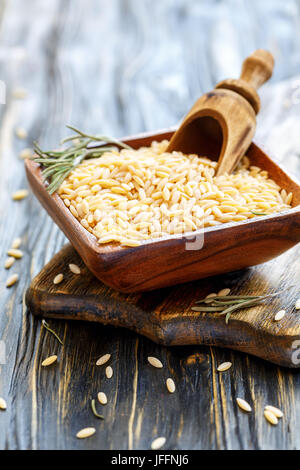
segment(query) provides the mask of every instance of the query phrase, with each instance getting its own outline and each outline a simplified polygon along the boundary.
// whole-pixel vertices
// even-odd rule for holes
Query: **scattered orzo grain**
[[[113,376],[113,370],[111,366],[107,366],[105,370],[106,377],[109,379]]]
[[[48,366],[56,362],[57,360],[57,355],[54,355],[50,356],[44,360],[43,361],[41,365],[44,367]]]
[[[7,279],[6,283],[6,287],[10,287],[14,285],[18,280],[19,278],[18,274],[14,274],[12,275]]]
[[[232,367],[232,363],[230,362],[225,362],[221,364],[217,367],[217,371],[219,372],[222,372],[226,371]]]
[[[166,386],[168,390],[170,393],[174,393],[176,389],[175,383],[173,379],[172,378],[168,378],[166,381]]]
[[[99,403],[103,405],[107,404],[107,397],[105,393],[103,392],[99,392],[97,396],[98,398]]]
[[[23,252],[21,250],[13,248],[10,248],[7,252],[8,255],[17,259],[19,259],[23,257]]]
[[[5,410],[7,409],[7,405],[5,400],[2,398],[0,398],[0,408],[1,410]]]
[[[26,98],[27,94],[27,90],[25,88],[21,87],[16,87],[12,90],[12,94],[13,98],[18,99],[22,99]]]
[[[137,150],[125,149],[107,152],[99,158],[85,160],[72,171],[62,184],[58,192],[61,198],[68,201],[66,205],[83,226],[95,236],[100,244],[114,242],[128,246],[136,246],[143,240],[191,232],[204,227],[210,227],[229,222],[238,222],[257,217],[253,212],[269,214],[289,209],[293,193],[288,194],[269,178],[268,173],[254,166],[249,166],[249,159],[245,158],[234,174],[215,177],[216,162],[197,155],[186,155],[179,152],[166,153],[167,141],[153,142],[150,147],[143,147]]]
[[[264,412],[265,419],[271,424],[273,425],[277,425],[278,423],[278,419],[274,413],[272,411],[265,409]]]
[[[230,289],[229,288],[225,288],[223,289],[218,292],[218,296],[225,296],[229,295],[230,291]]]
[[[96,365],[99,366],[103,365],[108,362],[111,357],[111,354],[106,354],[102,356],[96,361]]]
[[[80,270],[79,266],[78,266],[75,264],[71,264],[73,263],[69,264],[69,268],[72,273],[76,274],[80,274],[81,270]]]
[[[283,100],[282,104],[283,108],[288,109],[290,108],[292,104],[290,99],[286,98],[288,99]]]
[[[285,316],[286,312],[285,310],[281,310],[277,312],[274,318],[275,321],[279,321]]]
[[[76,436],[77,438],[82,439],[90,437],[96,433],[96,429],[93,427],[82,428],[79,432],[77,432]]]
[[[19,158],[23,160],[28,159],[30,159],[32,155],[32,149],[28,148],[24,148],[19,154]]]
[[[15,132],[17,137],[21,139],[26,139],[27,137],[27,132],[24,128],[20,127],[16,128]]]
[[[58,274],[54,277],[53,282],[54,284],[58,284],[61,283],[64,277],[65,276],[61,273]]]
[[[164,445],[166,442],[166,438],[164,437],[159,437],[155,439],[154,439],[151,445],[151,449],[153,450],[157,450],[164,446]]]
[[[15,260],[15,258],[13,257],[8,257],[5,261],[4,266],[7,270],[8,269],[14,264]]]
[[[11,248],[16,249],[17,249],[21,246],[22,240],[20,237],[18,237],[14,239],[12,243]]]
[[[300,299],[299,299],[295,302],[295,306],[296,310],[299,310],[300,308]]]
[[[206,303],[211,301],[210,299],[213,297],[217,296],[217,293],[211,293],[207,295],[204,301]]]
[[[248,402],[247,403],[244,399],[240,398],[237,398],[236,400],[238,405],[243,411],[250,412],[252,411],[252,409]]]
[[[282,418],[283,416],[283,412],[278,408],[270,405],[266,405],[268,406],[265,406],[265,410],[271,411],[277,418]]]
[[[27,197],[29,193],[27,189],[21,189],[12,194],[12,198],[14,201],[18,201],[23,199]]]
[[[163,365],[161,361],[157,358],[152,356],[148,356],[147,361],[148,359],[148,361],[153,367],[158,368],[163,368]]]

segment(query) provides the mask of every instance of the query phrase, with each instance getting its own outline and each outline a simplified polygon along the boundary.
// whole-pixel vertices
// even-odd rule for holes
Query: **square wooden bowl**
[[[293,192],[293,208],[285,211],[240,222],[228,223],[204,229],[204,246],[198,250],[188,249],[186,236],[175,236],[144,241],[139,247],[122,247],[117,244],[99,245],[95,237],[87,231],[71,213],[57,194],[49,195],[43,183],[40,166],[31,160],[25,162],[28,179],[34,193],[44,207],[68,238],[87,266],[101,282],[122,292],[137,292],[155,289],[211,276],[244,268],[265,262],[281,254],[300,241],[300,187],[298,182],[290,176],[257,145],[253,142],[246,153],[252,164],[268,171],[270,177],[288,192]],[[152,133],[136,135],[122,140],[134,148],[150,145],[153,140],[160,141],[171,138],[175,130],[163,130]],[[192,234],[201,237],[202,230]]]

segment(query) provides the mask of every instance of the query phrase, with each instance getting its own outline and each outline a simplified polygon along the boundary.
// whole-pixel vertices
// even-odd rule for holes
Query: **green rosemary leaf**
[[[231,300],[239,300],[237,299],[244,300],[259,298],[262,296],[247,296],[237,295],[219,296],[215,295],[217,296],[202,299],[195,302],[196,303],[201,303],[210,301],[211,302],[215,301]]]
[[[116,150],[116,146],[103,146],[105,147],[96,148],[92,148],[86,152],[86,157],[97,157],[102,155],[107,152],[110,152]]]
[[[113,138],[106,136],[93,136],[85,133],[72,126],[68,125],[66,127],[72,130],[79,135],[85,138],[91,139],[93,141],[99,141],[109,143],[113,143],[123,148],[130,149],[132,148],[128,145]]]
[[[247,300],[248,299],[243,299],[245,300],[236,300],[226,301],[228,302],[224,301],[220,301],[216,300],[211,304],[209,305],[214,305],[218,306],[222,305],[226,306],[227,305],[242,304],[243,302]]]
[[[261,216],[270,215],[266,213],[261,213],[254,211],[250,211],[251,213],[255,215]]]
[[[92,399],[91,404],[92,411],[95,416],[100,419],[105,419],[103,415],[101,415],[97,412],[96,407],[95,399]]]
[[[227,313],[225,317],[225,323],[228,324],[231,314],[231,312],[227,312]]]
[[[223,312],[224,308],[225,307],[208,307],[202,306],[204,307],[194,307],[190,308],[194,311],[201,312],[214,312],[218,311]]]
[[[72,170],[72,168],[70,168],[70,169],[56,175],[56,176],[51,182],[47,188],[47,191],[51,194],[55,193],[58,188],[60,187],[64,180],[65,180]]]
[[[38,144],[34,142],[35,155],[33,156],[33,160],[42,166],[42,173],[44,180],[48,180],[47,191],[51,194],[58,190],[61,185],[74,168],[87,158],[93,158],[100,157],[106,152],[114,150],[118,147],[120,148],[131,149],[128,145],[113,138],[105,136],[93,136],[85,133],[71,126],[66,126],[73,131],[76,135],[65,138],[63,143],[70,142],[70,145],[63,149],[43,151]],[[103,142],[102,146],[89,147],[93,142]]]
[[[243,301],[236,305],[236,304],[231,306],[226,309],[223,310],[223,314],[225,315],[229,312],[232,312],[236,310],[254,305],[260,302],[261,302],[262,299],[252,299],[254,300]]]
[[[48,331],[54,335],[61,345],[63,345],[63,343],[61,339],[59,337],[54,330],[51,329],[48,323],[44,320],[42,320],[42,326]]]

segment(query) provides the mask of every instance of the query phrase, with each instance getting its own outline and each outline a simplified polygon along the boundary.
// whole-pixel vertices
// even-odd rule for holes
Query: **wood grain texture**
[[[131,295],[130,297],[107,287],[90,272],[72,246],[68,244],[53,258],[33,280],[26,294],[25,300],[30,312],[38,316],[59,319],[81,320],[128,328],[149,338],[159,344],[167,346],[186,345],[204,345],[226,347],[255,355],[278,365],[295,368],[300,367],[300,361],[295,361],[295,351],[292,347],[298,342],[300,347],[300,316],[294,307],[298,293],[297,286],[290,292],[284,291],[264,305],[242,310],[232,315],[229,325],[225,323],[225,318],[222,314],[197,312],[191,310],[197,300],[205,298],[210,292],[205,289],[207,285],[213,285],[213,280],[186,284],[168,289],[160,289],[151,293],[151,306],[147,300],[150,294]],[[279,323],[274,320],[275,315],[287,301],[289,297],[292,307]],[[70,263],[80,267],[80,275],[72,273],[69,268]],[[52,282],[58,274],[63,274],[63,281],[57,285]],[[256,292],[256,295],[263,295],[267,292]],[[254,295],[251,291],[243,295]],[[232,295],[237,295],[233,288]],[[184,291],[184,302],[181,300]]]
[[[300,377],[298,372],[282,369],[241,353],[201,346],[165,348],[126,330],[80,322],[48,321],[64,340],[63,349],[52,335],[42,329],[40,320],[27,313],[22,300],[30,281],[65,243],[65,238],[33,197],[19,202],[11,202],[11,193],[27,185],[22,161],[18,159],[18,152],[37,138],[43,146],[53,147],[65,133],[64,124],[70,123],[91,132],[101,131],[117,136],[171,126],[180,120],[196,99],[225,77],[238,76],[242,59],[258,47],[265,47],[275,54],[276,66],[272,83],[261,91],[262,106],[258,119],[257,135],[293,173],[299,172],[299,94],[300,57],[297,52],[300,38],[298,1],[283,2],[279,0],[264,3],[258,0],[198,2],[187,0],[153,2],[149,0],[89,0],[54,0],[47,2],[32,0],[8,0],[0,2],[0,77],[7,85],[6,105],[0,104],[0,226],[1,267],[14,236],[22,236],[24,255],[9,271],[19,273],[21,281],[11,289],[4,288],[8,272],[0,268],[0,338],[6,344],[6,364],[0,365],[0,395],[7,399],[8,410],[0,414],[0,449],[147,449],[155,436],[166,435],[168,449],[300,449]],[[294,248],[276,260],[256,268],[216,278],[205,285],[207,291],[229,284],[238,292],[267,290],[296,284],[299,277],[298,248]],[[90,400],[100,389],[107,393],[109,401],[104,410],[106,421],[96,421],[90,411]],[[281,406],[285,415],[276,429],[265,423],[262,410],[265,403]],[[95,359],[107,352],[112,353],[113,378],[107,381],[103,369],[95,366]],[[95,425],[98,433],[88,440],[77,441],[75,434],[81,427]],[[235,397],[246,398],[255,409],[249,417],[238,410]],[[59,353],[59,362],[54,368],[40,369],[41,361],[51,353]],[[146,359],[149,354],[160,357],[165,366],[162,370],[151,369]],[[171,375],[176,382],[177,392],[171,396],[165,392],[164,379]],[[26,100],[13,100],[12,91],[18,85],[29,90]],[[216,366],[225,360],[231,360],[234,366],[228,373],[217,375]],[[14,135],[15,127],[21,125],[28,129],[28,141],[17,140]],[[285,306],[289,311],[295,298],[287,297]],[[185,290],[180,287],[176,295],[184,302]],[[150,292],[146,300],[153,309],[154,300]]]

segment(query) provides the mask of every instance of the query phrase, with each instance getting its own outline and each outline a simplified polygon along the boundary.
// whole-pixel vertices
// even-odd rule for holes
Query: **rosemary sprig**
[[[91,404],[91,408],[94,415],[96,417],[100,419],[105,419],[104,416],[99,414],[96,409],[96,404],[95,399],[92,399]]]
[[[225,301],[227,305],[232,303],[231,300],[238,300],[239,303],[242,300],[250,300],[255,298],[259,298],[259,296],[248,296],[234,295],[220,296],[216,295],[211,297],[205,298],[195,302],[196,303],[211,303],[217,301]]]
[[[104,153],[113,150],[117,147],[131,149],[131,147],[124,143],[108,136],[90,135],[83,132],[71,126],[66,126],[74,132],[74,134],[64,139],[61,144],[70,144],[60,150],[42,150],[35,141],[34,146],[35,154],[32,159],[43,167],[42,173],[44,181],[48,180],[47,190],[51,195],[58,189],[73,169],[81,163],[84,159],[101,157]],[[100,142],[105,145],[92,146],[94,142]]]
[[[227,325],[229,320],[232,313],[240,309],[246,308],[257,305],[266,299],[279,295],[283,291],[281,291],[270,294],[257,296],[237,296],[239,295],[218,296],[218,295],[207,298],[202,299],[196,302],[196,304],[205,304],[201,306],[196,306],[192,307],[192,311],[203,312],[221,312],[221,315],[225,315],[225,321]]]
[[[44,320],[42,320],[42,326],[48,331],[54,335],[61,345],[63,345],[63,343],[61,339],[59,337],[54,330],[51,329],[48,323]]]

